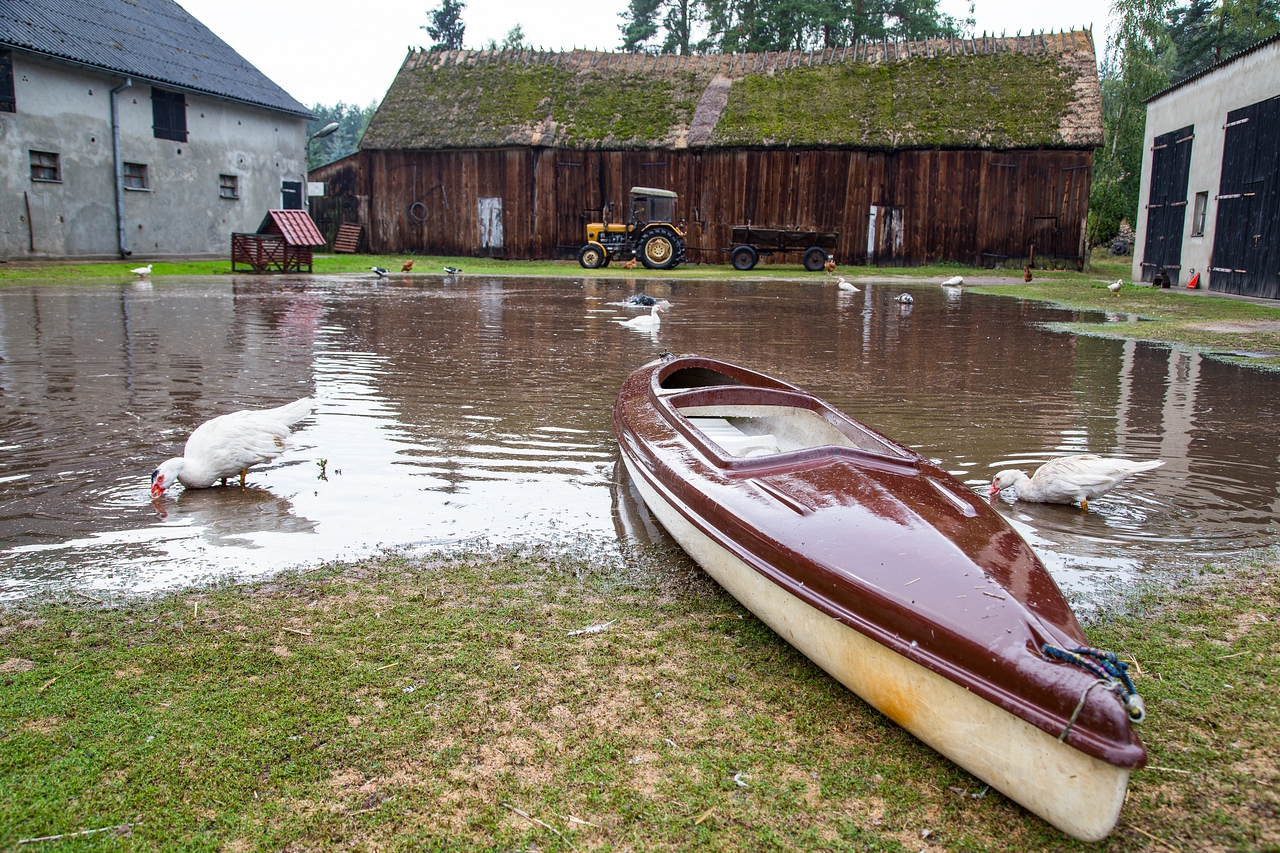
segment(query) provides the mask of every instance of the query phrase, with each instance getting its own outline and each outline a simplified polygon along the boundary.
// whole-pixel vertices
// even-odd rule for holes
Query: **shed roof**
[[[1145,99],[1144,103],[1148,104],[1190,83],[1233,63],[1242,58],[1274,43],[1280,42],[1280,32],[1270,37],[1261,40],[1199,71],[1187,76]]]
[[[0,44],[119,74],[310,118],[310,111],[263,74],[173,0],[4,0],[0,5]]]
[[[836,147],[875,148],[944,147],[1011,148],[1044,147],[1094,148],[1102,144],[1101,100],[1092,34],[1084,30],[1009,38],[937,39],[903,42],[863,42],[847,48],[755,54],[681,56],[590,52],[478,51],[411,51],[363,137],[363,149],[488,148],[531,145],[575,149],[677,149],[691,147]]]
[[[269,210],[256,233],[261,234],[281,234],[288,245],[301,246],[311,246],[324,245],[326,242],[306,210],[294,209]]]

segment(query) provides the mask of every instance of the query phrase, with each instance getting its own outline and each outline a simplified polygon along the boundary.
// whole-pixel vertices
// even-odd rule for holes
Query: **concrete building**
[[[1280,35],[1260,42],[1148,98],[1144,154],[1133,266],[1133,279],[1151,282],[1160,273],[1175,284],[1186,284],[1199,273],[1201,286],[1217,291],[1280,299]]]
[[[307,109],[171,0],[6,0],[0,7],[0,258],[226,257],[232,231],[254,231],[268,209],[303,207]]]

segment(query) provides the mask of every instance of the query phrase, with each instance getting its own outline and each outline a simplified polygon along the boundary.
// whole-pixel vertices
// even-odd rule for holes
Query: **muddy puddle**
[[[994,471],[1077,451],[1165,460],[1167,465],[1078,510],[1067,507],[999,504],[1064,586],[1088,595],[1155,567],[1277,541],[1280,378],[1208,360],[1192,352],[1044,332],[1041,323],[1077,319],[1069,312],[1014,300],[945,292],[934,284],[871,284],[855,295],[819,284],[417,276],[393,276],[381,284],[363,276],[165,279],[152,283],[95,283],[0,287],[0,599],[19,599],[43,590],[144,591],[223,577],[242,578],[385,550],[589,543],[605,550],[658,536],[617,468],[609,411],[624,376],[662,351],[695,352],[734,361],[796,383],[933,459],[983,493]],[[274,464],[250,471],[249,486],[174,492],[152,504],[148,476],[202,420],[234,410],[274,406],[304,396],[317,398],[318,411],[296,431],[294,447]],[[617,303],[640,291],[671,301],[657,332],[627,328],[618,321],[642,312]],[[894,301],[906,289],[915,297],[910,307]]]

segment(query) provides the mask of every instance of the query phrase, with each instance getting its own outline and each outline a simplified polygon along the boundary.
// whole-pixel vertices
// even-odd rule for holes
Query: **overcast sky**
[[[430,38],[420,27],[427,22],[426,9],[439,6],[439,0],[177,0],[181,5],[303,104],[347,102],[361,105],[380,100],[397,72],[409,47],[429,45]],[[620,15],[628,0],[467,0],[464,14],[466,46],[481,47],[491,39],[499,41],[518,22],[530,43],[547,49],[598,48],[606,51],[618,48]],[[1040,0],[974,0],[977,31],[1008,32],[1093,27],[1099,53],[1103,49],[1111,0],[1075,0],[1069,3]],[[962,17],[967,15],[969,0],[939,0],[942,11]]]

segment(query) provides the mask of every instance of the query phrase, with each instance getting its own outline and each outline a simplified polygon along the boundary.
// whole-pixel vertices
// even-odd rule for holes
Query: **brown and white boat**
[[[877,709],[964,769],[1073,837],[1095,841],[1108,835],[1119,816],[1131,770],[1144,765],[1146,753],[1132,725],[1143,717],[1142,703],[1116,657],[1089,648],[1088,640],[1053,579],[1025,541],[985,501],[941,469],[794,385],[724,362],[693,356],[651,362],[626,379],[612,415],[624,465],[646,504],[670,534],[727,591],[796,648]]]

